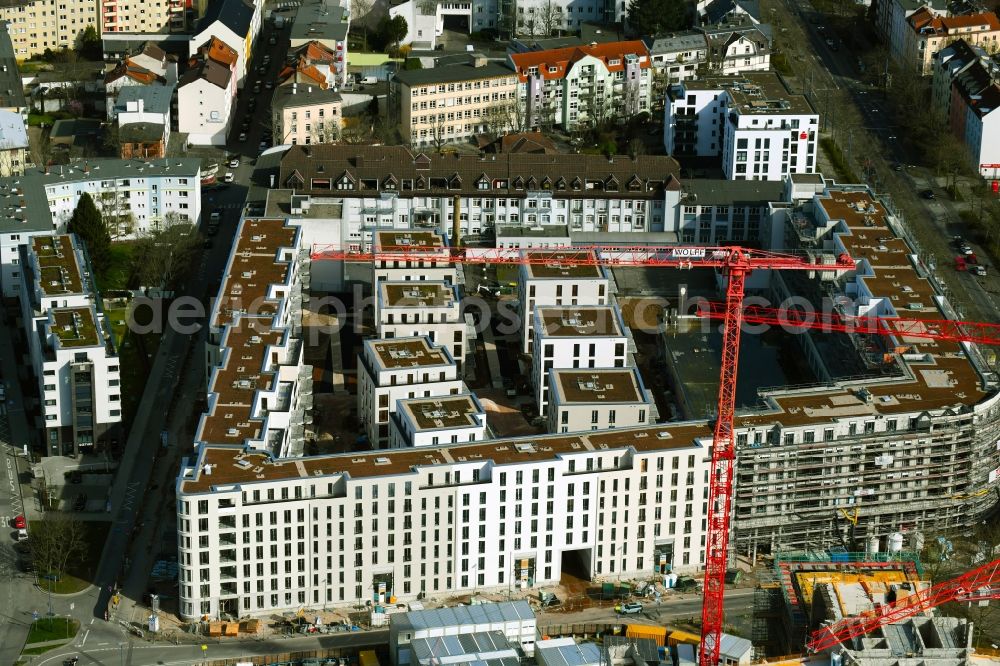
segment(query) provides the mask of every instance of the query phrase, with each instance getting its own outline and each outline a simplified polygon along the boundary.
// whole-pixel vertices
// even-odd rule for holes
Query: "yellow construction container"
[[[633,638],[646,638],[654,640],[659,647],[663,647],[666,643],[667,633],[666,627],[659,626],[628,624],[626,631],[626,637]]]
[[[364,650],[359,652],[359,662],[360,666],[379,666],[378,658],[373,650]]]
[[[692,633],[680,630],[674,630],[668,636],[668,646],[675,646],[679,644],[689,644],[697,646],[700,642],[700,636]]]

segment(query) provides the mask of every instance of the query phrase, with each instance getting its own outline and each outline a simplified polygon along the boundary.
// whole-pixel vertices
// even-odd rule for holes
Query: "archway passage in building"
[[[470,19],[468,15],[464,14],[445,14],[442,18],[444,31],[466,35],[470,34]]]
[[[588,599],[588,591],[591,586],[592,574],[592,550],[587,548],[562,551],[561,559],[561,569],[560,586],[565,597],[564,601],[569,604],[582,602]]]

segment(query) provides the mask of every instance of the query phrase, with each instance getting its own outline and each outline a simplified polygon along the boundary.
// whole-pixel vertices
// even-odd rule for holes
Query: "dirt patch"
[[[313,424],[316,434],[314,454],[338,453],[352,451],[357,447],[361,429],[357,421],[357,395],[342,393],[314,394]]]
[[[526,419],[519,405],[511,405],[511,401],[502,390],[481,389],[475,392],[487,414],[487,422],[498,437],[525,436],[540,434],[545,432],[544,426],[538,427],[531,425]],[[523,403],[529,399],[523,398],[517,398]]]

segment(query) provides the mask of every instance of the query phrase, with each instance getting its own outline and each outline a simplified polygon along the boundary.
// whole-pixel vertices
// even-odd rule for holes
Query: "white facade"
[[[982,95],[991,106],[984,104],[976,108],[966,106],[964,110],[965,116],[963,139],[971,155],[971,166],[979,171],[981,176],[988,179],[995,179],[1000,177],[1000,108],[1000,85],[995,84]]]
[[[179,613],[185,619],[226,614],[257,616],[309,607],[350,606],[369,600],[383,604],[392,595],[400,602],[478,591],[498,592],[554,584],[560,580],[564,554],[582,565],[594,581],[648,577],[662,555],[680,573],[699,569],[707,498],[708,450],[699,440],[662,439],[653,428],[640,437],[626,431],[454,445],[444,448],[425,448],[300,458],[277,465],[267,455],[229,447],[202,447],[183,464],[177,484],[178,513]]]
[[[56,231],[56,226],[52,225],[47,228],[43,225],[35,225],[34,229],[17,230],[16,233],[9,233],[12,231],[9,227],[0,232],[0,282],[4,298],[17,298],[21,293],[21,283],[24,276],[19,255],[21,247],[30,242],[33,237],[37,236],[48,235]]]
[[[532,317],[536,306],[606,305],[610,301],[610,281],[604,266],[580,266],[560,264],[559,260],[562,255],[558,253],[532,253],[551,257],[551,263],[538,264],[530,263],[521,264],[518,285],[519,312],[522,343],[521,348],[523,354],[532,354],[534,337]]]
[[[548,370],[555,368],[592,368],[625,367],[629,364],[629,338],[617,306],[558,307],[536,306],[533,317],[534,335],[531,378],[540,415],[547,414],[549,388],[547,380]]]
[[[673,85],[668,89],[665,102],[664,135],[665,148],[670,155],[721,156],[723,170],[728,180],[783,180],[788,173],[815,173],[820,118],[801,95],[790,95],[782,87],[773,73],[768,72],[733,78],[710,79]]]
[[[231,121],[231,115],[235,100],[237,80],[234,76],[230,76],[224,81],[220,80],[214,81],[201,77],[182,82],[177,91],[177,115],[178,131],[188,135],[188,143],[194,145],[208,145],[225,146]]]
[[[398,338],[390,340],[365,340],[358,364],[358,418],[372,448],[385,448],[390,443],[390,418],[400,400],[456,395],[465,392],[465,385],[459,377],[457,366],[445,347],[431,345],[426,338]]]
[[[539,51],[508,54],[508,61],[519,77],[518,95],[526,120],[526,127],[549,127],[557,125],[565,129],[572,129],[582,124],[598,124],[617,117],[625,119],[650,110],[650,97],[652,85],[652,69],[648,50],[642,41],[631,41]]]
[[[457,287],[442,281],[397,281],[379,280],[376,285],[375,315],[377,324],[377,337],[381,339],[416,337],[426,337],[434,344],[445,346],[461,371],[466,351],[466,328],[461,313],[461,305]]]
[[[550,433],[561,433],[591,430],[602,430],[647,425],[654,422],[655,406],[652,397],[646,389],[636,368],[618,369],[600,368],[584,371],[553,368],[549,370],[547,379],[549,400],[548,413],[548,428]]]
[[[391,418],[390,448],[423,447],[481,441],[488,439],[486,428],[486,414],[475,395],[468,393],[438,398],[416,398],[397,401],[396,409]]]
[[[48,455],[76,455],[95,452],[108,429],[122,420],[119,360],[109,325],[93,292],[89,265],[72,236],[35,236],[24,248],[22,270],[26,273],[21,283],[20,304],[31,361],[41,397],[41,418],[38,427],[43,431]]]

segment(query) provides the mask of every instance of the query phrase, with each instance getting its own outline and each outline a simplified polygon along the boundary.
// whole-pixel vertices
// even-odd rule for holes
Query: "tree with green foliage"
[[[391,18],[384,16],[380,22],[379,27],[379,33],[386,45],[398,50],[401,41],[406,37],[408,30],[408,25],[406,19],[401,16],[396,16]]]
[[[67,226],[67,232],[75,234],[86,246],[94,270],[99,277],[109,266],[111,238],[101,214],[91,196],[87,193],[83,193],[80,198]]]
[[[655,37],[662,34],[685,29],[689,27],[689,21],[686,0],[630,0],[627,15],[628,24],[633,32],[639,35]]]
[[[101,39],[94,25],[87,25],[85,29],[78,35],[78,49],[83,58],[89,60],[103,60],[103,48]]]

